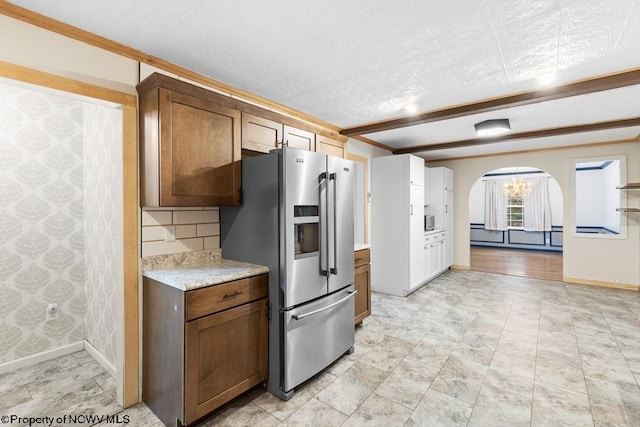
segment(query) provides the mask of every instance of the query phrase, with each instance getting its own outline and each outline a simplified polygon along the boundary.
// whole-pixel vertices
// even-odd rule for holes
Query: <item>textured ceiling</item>
[[[247,1],[159,0],[13,0],[15,4],[97,34],[300,111],[340,127],[349,127],[409,114],[405,108],[412,105],[420,112],[539,88],[536,77],[555,71],[559,83],[640,67],[640,0],[402,0],[327,0],[320,2],[285,0]],[[512,127],[522,126],[527,129],[549,128],[558,122],[577,123],[587,120],[599,121],[639,115],[636,89],[625,89],[609,97],[602,95],[604,102],[615,107],[617,113],[585,106],[589,98],[556,101],[563,105],[542,112],[535,104],[507,114],[513,114]],[[459,119],[365,136],[396,148],[435,141],[464,139],[474,120]],[[635,90],[635,98],[626,96],[630,109],[618,108],[614,97],[628,90]],[[495,112],[481,117],[506,117],[507,113]],[[568,116],[559,120],[557,111]]]

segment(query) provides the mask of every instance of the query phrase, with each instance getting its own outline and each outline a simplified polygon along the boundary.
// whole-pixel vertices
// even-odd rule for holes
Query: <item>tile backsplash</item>
[[[142,215],[142,257],[193,251],[200,251],[220,248],[220,238],[219,207],[194,207],[192,208],[143,208]]]

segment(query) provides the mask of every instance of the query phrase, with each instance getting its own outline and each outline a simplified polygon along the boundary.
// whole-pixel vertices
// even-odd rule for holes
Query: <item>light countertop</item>
[[[370,245],[369,244],[361,243],[355,243],[354,246],[354,251],[364,250],[365,249],[369,249],[370,247]]]
[[[442,229],[432,229],[434,230],[425,231],[424,233],[425,237],[427,235],[438,233],[444,232],[446,230]]]
[[[267,267],[233,260],[225,259],[215,255],[209,256],[205,253],[192,253],[195,257],[183,258],[189,253],[181,254],[180,258],[165,257],[160,263],[156,260],[147,263],[143,272],[144,276],[181,290],[188,291],[266,273],[270,270]]]

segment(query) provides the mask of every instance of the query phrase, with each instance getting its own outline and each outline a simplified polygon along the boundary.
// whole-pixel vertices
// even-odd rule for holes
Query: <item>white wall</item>
[[[564,228],[568,230],[576,226],[571,194],[574,191],[570,188],[571,160],[577,158],[616,155],[627,155],[627,182],[640,182],[640,142],[630,142],[621,144],[571,149],[447,161],[429,164],[429,166],[445,166],[454,170],[455,203],[454,224],[455,228],[454,253],[454,264],[463,268],[470,266],[469,215],[469,194],[474,183],[486,172],[508,165],[526,165],[538,168],[547,172],[556,178],[564,195],[563,202]],[[627,260],[640,260],[640,214],[627,214],[628,228],[627,239],[596,239],[585,237],[575,237],[568,233],[564,234],[564,278],[626,284],[640,286],[640,263],[632,263]],[[638,207],[640,199],[628,197],[628,207]]]
[[[606,228],[613,231],[618,232],[620,231],[620,214],[615,209],[620,206],[620,198],[621,192],[618,190],[611,190],[621,185],[620,178],[620,161],[618,160],[613,162],[603,170],[604,172],[604,180],[606,188],[610,191],[605,192],[602,203],[605,209],[604,223]]]
[[[485,179],[493,179],[490,177],[485,178],[479,178],[473,185],[470,191],[469,198],[469,217],[470,223],[484,223],[485,193]],[[550,176],[549,183],[549,195],[551,210],[552,226],[563,226],[563,197],[561,189],[556,179]],[[541,175],[530,174],[526,175],[520,175],[525,179],[528,177],[540,176]],[[509,179],[517,175],[501,176],[500,178]],[[496,173],[496,171],[490,171],[486,173]]]
[[[87,339],[112,367],[116,365],[117,339],[118,288],[123,287],[124,277],[123,256],[123,173],[122,150],[122,113],[120,109],[87,103],[83,103],[84,191],[84,203],[86,246],[85,250],[87,311],[86,316]]]
[[[552,222],[552,226],[564,226],[564,203],[565,197],[563,197],[563,193],[559,183],[555,178],[551,177],[549,181],[549,195],[551,210]]]
[[[368,163],[367,168],[367,176],[366,178],[368,191],[371,192],[371,159],[375,157],[386,156],[393,154],[390,151],[367,144],[354,139],[349,138],[346,147],[346,152],[355,155],[367,158]],[[368,201],[367,207],[368,219],[369,217],[367,234],[368,236],[367,241],[371,243],[371,205]]]
[[[135,86],[138,81],[138,62],[49,31],[0,14],[0,40],[4,41],[0,46],[0,61],[21,65],[39,70],[120,91],[135,94]]]

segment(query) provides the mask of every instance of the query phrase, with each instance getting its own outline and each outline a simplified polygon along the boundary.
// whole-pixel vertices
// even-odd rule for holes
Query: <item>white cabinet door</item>
[[[445,199],[444,230],[446,230],[444,250],[444,260],[445,268],[450,267],[453,263],[453,191],[445,191],[444,193]]]
[[[410,155],[409,158],[409,177],[411,185],[417,185],[424,186],[424,159],[416,156]]]
[[[448,168],[443,168],[444,170],[444,189],[447,191],[453,191],[454,187],[452,186],[454,185],[453,180],[453,170],[452,170]]]
[[[430,243],[425,242],[423,246],[423,259],[422,263],[423,265],[423,269],[424,281],[429,280],[431,277],[430,256]]]
[[[424,204],[425,206],[430,204],[431,202],[431,189],[430,180],[431,182],[430,175],[430,168],[424,167],[424,187],[425,191],[424,196]],[[425,214],[430,212],[425,211]]]
[[[440,258],[439,250],[440,242],[430,243],[428,251],[429,278],[431,278],[438,274],[439,270]]]
[[[423,208],[424,198],[423,200],[424,187],[416,185],[410,185],[409,234],[409,264],[410,270],[409,275],[410,289],[423,282],[424,273],[422,266],[424,234],[423,231],[423,223],[424,219],[423,212]]]

